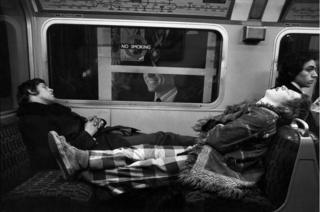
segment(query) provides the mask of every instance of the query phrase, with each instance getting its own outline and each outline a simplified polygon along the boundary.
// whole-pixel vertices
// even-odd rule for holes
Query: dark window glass
[[[205,68],[206,60],[207,40],[208,32],[204,31],[191,32],[190,34],[186,34],[190,31],[181,29],[146,28],[112,28],[112,40],[115,45],[115,53],[113,57],[118,58],[121,65],[156,66],[176,67],[197,68]]]
[[[160,74],[148,73],[142,74],[138,73],[113,73],[112,90],[112,100],[133,101],[152,101],[175,102],[181,102],[198,103],[202,102],[203,92],[204,77],[202,76],[175,75],[169,74]],[[159,96],[155,95],[155,91],[166,91],[165,95]]]
[[[317,34],[300,34],[296,33],[298,34],[288,34],[283,37],[280,43],[279,60],[281,63],[281,59],[286,55],[292,52],[298,52],[296,51],[305,52],[309,52],[313,54],[314,54],[315,58],[319,58],[319,35]]]
[[[66,25],[55,25],[50,27],[48,34],[48,41],[49,73],[50,85],[54,90],[55,96],[59,98],[80,99],[98,99],[98,89],[97,66],[97,40],[96,27],[90,26]]]

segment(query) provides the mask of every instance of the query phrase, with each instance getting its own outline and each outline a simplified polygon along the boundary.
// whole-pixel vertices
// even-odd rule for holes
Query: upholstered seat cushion
[[[298,151],[300,142],[299,134],[295,130],[288,126],[284,126],[278,130],[278,134],[274,139],[266,158],[266,172],[264,177],[261,181],[261,187],[264,191],[269,200],[270,200],[277,209],[284,202],[288,191],[290,181]]]
[[[17,124],[12,124],[7,126],[1,126],[0,133],[0,178],[1,182],[0,187],[0,194],[1,196],[11,190],[17,185],[20,184],[29,178],[31,175],[29,158],[25,147],[23,143],[21,135],[18,128]]]
[[[213,211],[226,212],[271,212],[273,208],[272,203],[261,194],[256,192],[256,196],[250,195],[238,200],[225,198],[220,197],[213,193],[205,192],[196,190],[186,193],[185,197],[186,205],[186,212],[190,212],[194,211],[201,212]]]
[[[5,207],[9,211],[41,211],[41,209],[45,208],[50,211],[66,211],[66,209],[70,210],[85,211],[92,203],[94,196],[93,187],[83,182],[75,181],[65,181],[58,170],[52,170],[40,172],[35,175],[8,193],[3,200]]]
[[[103,208],[113,212],[116,211],[158,212],[203,212],[215,211],[223,212],[221,211],[230,212],[269,212],[272,210],[272,206],[270,202],[262,196],[252,196],[237,200],[218,197],[216,194],[197,190],[190,187],[184,186],[178,183],[173,183],[169,186],[165,186],[156,188],[141,189],[123,194],[104,203]]]

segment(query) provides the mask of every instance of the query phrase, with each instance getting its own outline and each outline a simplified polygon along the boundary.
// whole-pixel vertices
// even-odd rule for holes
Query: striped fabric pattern
[[[92,183],[109,189],[114,194],[121,194],[130,190],[167,185],[175,179],[184,165],[187,158],[186,152],[192,147],[178,146],[167,146],[145,145],[137,145],[127,148],[121,148],[113,150],[97,151],[90,151],[89,160],[89,170],[83,171],[81,174],[84,179]]]

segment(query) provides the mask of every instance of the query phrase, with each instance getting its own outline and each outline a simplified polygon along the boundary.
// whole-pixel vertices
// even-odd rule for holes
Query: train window
[[[211,103],[218,97],[219,79],[219,65],[221,61],[221,51],[222,37],[220,33],[214,30],[154,27],[94,26],[90,25],[52,24],[47,31],[47,39],[49,66],[49,76],[50,86],[55,90],[55,94],[58,98],[69,99],[126,101],[142,101],[146,102],[153,101],[199,103]]]

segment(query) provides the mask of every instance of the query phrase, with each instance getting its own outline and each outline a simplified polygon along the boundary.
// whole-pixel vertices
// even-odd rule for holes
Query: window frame
[[[140,106],[153,105],[168,106],[197,107],[195,108],[204,107],[215,107],[222,99],[224,91],[224,77],[226,72],[228,41],[228,35],[226,29],[220,25],[208,23],[179,22],[169,21],[160,21],[138,20],[116,19],[91,19],[57,18],[50,18],[41,24],[41,39],[40,44],[43,51],[42,57],[42,62],[45,62],[44,68],[41,74],[46,81],[49,82],[48,54],[47,39],[47,34],[49,27],[55,24],[86,25],[128,27],[164,27],[166,28],[210,30],[219,32],[222,40],[221,49],[221,55],[219,63],[219,69],[217,71],[219,78],[219,90],[217,98],[212,103],[175,103],[163,102],[160,104],[153,102],[121,101],[111,100],[84,100],[64,99],[60,99],[61,102],[77,105],[94,105],[98,106],[105,105],[136,105]],[[104,85],[111,88],[111,84],[107,84],[105,81],[112,82],[108,80],[103,80],[107,77],[111,77],[112,71],[107,73],[103,73],[105,76],[99,74],[98,81],[99,85],[98,88],[99,98],[101,98],[101,93],[106,91]],[[184,68],[170,68],[170,74],[175,74],[177,73],[182,74],[179,70]],[[169,71],[165,71],[163,67],[158,67],[161,72],[165,73]],[[119,67],[115,66],[113,70],[117,70]],[[184,72],[183,74],[189,74],[188,72]],[[135,73],[140,73],[139,71]],[[197,75],[193,73],[192,75]]]
[[[26,80],[29,79],[29,64],[26,65],[28,65],[26,70],[22,68],[22,63],[10,63],[13,61],[9,60],[10,67],[11,85],[11,89],[12,107],[8,109],[2,111],[2,109],[0,112],[1,122],[2,120],[15,115],[16,111],[18,107],[18,103],[16,98],[17,88],[18,90],[17,85]],[[10,54],[15,53],[16,53],[15,57],[20,57],[17,59],[21,59],[21,55],[19,51],[20,50],[22,50],[18,48],[27,48],[24,50],[28,51],[29,47],[26,45],[21,47],[21,39],[20,35],[23,34],[23,30],[21,28],[21,23],[17,22],[19,21],[7,15],[1,15],[0,20],[1,21],[5,22],[8,26],[10,26],[14,35],[12,38],[15,42],[13,46],[9,46],[12,47],[17,47],[15,48],[9,48],[9,57],[10,59]],[[26,71],[21,71],[21,70],[25,70]],[[25,59],[29,59],[29,56],[28,58]],[[27,41],[27,36],[26,39]]]
[[[274,44],[273,64],[273,65],[271,74],[269,82],[270,87],[274,87],[275,86],[275,82],[278,75],[278,71],[277,66],[278,68],[278,62],[280,49],[280,45],[282,40],[286,35],[291,34],[319,34],[320,37],[320,29],[318,28],[313,28],[295,27],[291,27],[289,28],[285,28],[280,31],[277,35]]]

